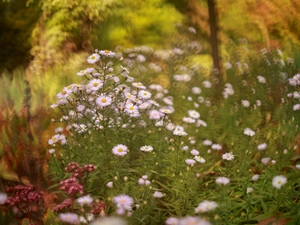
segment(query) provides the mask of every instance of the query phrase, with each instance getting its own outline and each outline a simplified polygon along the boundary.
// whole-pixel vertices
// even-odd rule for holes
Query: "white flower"
[[[224,186],[228,184],[230,181],[230,179],[226,177],[219,177],[216,179],[216,183],[221,185],[225,185]]]
[[[85,205],[89,205],[93,202],[93,198],[89,195],[85,195],[87,196],[83,196],[81,197],[76,200],[78,204],[82,206]]]
[[[113,147],[112,151],[113,153],[114,154],[119,156],[123,156],[127,154],[128,153],[128,149],[127,146],[126,146],[122,144],[118,144],[117,146]]]
[[[170,105],[169,107],[163,107],[159,109],[160,112],[166,114],[170,114],[174,112],[174,109],[171,109]]]
[[[7,197],[8,198],[6,193],[4,193],[0,192],[0,205],[5,203],[7,201]]]
[[[256,100],[256,104],[258,107],[261,106],[261,101],[260,100]]]
[[[98,60],[99,62],[100,56],[100,55],[96,53],[95,53],[91,55],[90,55],[87,60],[88,63],[93,64],[97,62]]]
[[[132,83],[133,86],[139,89],[146,89],[146,87],[140,82],[136,82],[138,83]]]
[[[213,201],[209,201],[205,200],[203,202],[199,203],[200,204],[196,207],[198,208],[195,208],[195,213],[204,213],[209,212],[217,208],[218,206],[219,205],[215,202]]]
[[[194,158],[197,162],[204,163],[206,162],[204,158],[200,156],[195,156]]]
[[[213,144],[211,147],[212,149],[217,150],[221,150],[222,148],[223,147],[219,144]]]
[[[134,117],[136,117],[140,115],[139,113],[138,106],[134,104],[130,103],[126,104],[125,108],[125,112],[131,116]]]
[[[212,86],[211,82],[209,81],[203,81],[202,83],[205,88],[211,88]]]
[[[162,98],[162,100],[165,104],[169,105],[173,105],[174,104],[172,99],[169,97],[164,97],[166,98]]]
[[[247,192],[246,190],[247,194],[249,193],[252,193],[253,192],[253,188],[251,187],[247,187]]]
[[[244,130],[244,134],[248,136],[252,136],[251,137],[255,135],[255,132],[249,128],[245,128]]]
[[[250,102],[247,100],[241,100],[241,102],[244,108],[245,107],[249,107],[250,106]]]
[[[101,107],[104,107],[110,105],[112,102],[112,98],[108,96],[100,95],[102,96],[99,96],[96,100],[96,104]]]
[[[259,174],[254,174],[252,177],[252,181],[257,181],[259,178]]]
[[[266,143],[261,143],[263,144],[258,145],[258,150],[262,150],[266,149],[267,145]]]
[[[300,164],[296,164],[295,167],[298,169],[300,169]]]
[[[261,162],[265,165],[267,165],[269,163],[270,159],[269,157],[265,157],[267,158],[262,158]]]
[[[182,149],[182,151],[187,151],[189,147],[187,146],[183,146]]]
[[[140,147],[140,150],[146,152],[151,152],[153,149],[153,147],[149,145],[145,145],[145,146]]]
[[[203,145],[208,146],[210,146],[214,143],[210,140],[207,140],[207,139],[203,141]]]
[[[99,79],[92,79],[92,81],[91,79],[87,85],[88,89],[94,91],[96,91],[103,87],[103,82]]]
[[[156,191],[153,193],[153,197],[156,198],[162,198],[164,196],[162,192]]]
[[[198,127],[203,126],[203,127],[207,127],[207,123],[204,121],[200,119],[198,119],[196,123],[197,128]]]
[[[232,64],[230,62],[226,62],[225,61],[224,66],[227,70],[232,68]]]
[[[86,70],[82,70],[78,72],[77,75],[78,76],[84,76],[86,74]]]
[[[113,182],[111,181],[106,184],[106,185],[108,188],[112,188],[113,186]]]
[[[151,93],[147,91],[143,90],[140,90],[138,93],[138,97],[142,99],[147,99],[151,98]]]
[[[185,160],[186,164],[191,165],[193,165],[197,162],[193,159],[187,159]]]
[[[230,161],[234,159],[234,155],[231,153],[224,153],[222,156],[223,159],[226,160]]]
[[[195,94],[200,94],[201,92],[201,88],[197,87],[193,87],[192,89],[192,93]]]
[[[261,83],[266,83],[266,81],[265,77],[261,76],[257,76],[258,82]]]
[[[54,154],[55,153],[55,149],[50,149],[47,151],[51,154]]]
[[[272,181],[273,188],[274,187],[278,189],[280,189],[283,185],[287,183],[287,179],[286,177],[282,175],[277,175],[279,176],[275,176]]]
[[[157,120],[161,119],[161,118],[163,115],[163,113],[157,110],[153,109],[154,110],[150,110],[149,113],[149,119],[153,120]]]
[[[179,219],[178,218],[170,217],[166,220],[165,225],[178,225],[179,223]]]
[[[195,150],[197,149],[192,149],[190,152],[191,154],[195,156],[199,155],[199,151]]]
[[[199,217],[188,216],[181,218],[179,221],[178,225],[211,225],[211,223]]]
[[[109,50],[103,50],[99,51],[99,54],[107,57],[111,57],[115,55],[115,53]]]
[[[125,209],[126,210],[130,210],[132,209],[132,205],[134,202],[133,198],[127,195],[122,194],[117,196],[116,195],[113,199],[113,202],[116,204],[117,208]]]
[[[300,104],[296,104],[293,106],[293,110],[295,110],[293,111],[300,110]]]
[[[175,129],[173,132],[174,135],[179,136],[185,136],[188,134],[184,131],[178,130]]]
[[[183,117],[182,121],[183,119],[183,123],[184,122],[191,124],[196,122],[196,120],[190,117]]]
[[[188,113],[191,118],[196,119],[200,118],[200,113],[194,110],[188,110]]]
[[[78,224],[79,220],[79,218],[77,214],[73,213],[60,213],[59,215],[59,219],[63,222],[71,224]]]

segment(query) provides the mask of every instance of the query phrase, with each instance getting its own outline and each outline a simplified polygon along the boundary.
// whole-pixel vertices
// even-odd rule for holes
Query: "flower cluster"
[[[132,206],[134,202],[134,199],[131,197],[127,195],[122,194],[122,195],[115,196],[113,199],[113,201],[115,204],[117,208],[116,214],[117,213],[119,215],[125,215],[126,211],[128,213],[132,211]]]

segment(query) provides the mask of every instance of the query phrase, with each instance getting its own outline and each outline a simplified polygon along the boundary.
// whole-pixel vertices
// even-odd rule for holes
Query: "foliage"
[[[225,62],[227,83],[220,83],[213,73],[207,78],[207,70],[191,60],[194,54],[190,47],[196,44],[174,42],[178,45],[170,50],[155,50],[145,46],[115,52],[107,51],[97,51],[87,59],[94,67],[80,71],[76,74],[87,80],[81,84],[67,86],[57,95],[58,101],[52,107],[59,108],[62,114],[60,122],[64,122],[66,126],[60,126],[48,142],[52,146],[50,168],[54,180],[61,181],[67,178],[64,170],[74,164],[82,166],[92,163],[96,168],[83,185],[84,194],[78,194],[73,198],[80,199],[89,194],[94,200],[98,199],[106,203],[105,214],[125,216],[130,224],[162,224],[169,218],[185,220],[200,220],[199,215],[214,224],[236,224],[257,222],[273,215],[292,218],[296,214],[299,199],[298,188],[299,161],[297,140],[299,116],[297,110],[299,100],[298,85],[298,74],[291,58],[286,57],[279,51],[262,50],[260,54],[252,55],[244,46],[232,48],[230,56]],[[85,217],[89,211],[83,211],[78,203],[72,212]],[[121,197],[130,204],[125,207],[117,200]],[[287,183],[283,180],[276,184],[275,180],[287,178]],[[223,89],[214,89],[215,84]],[[61,211],[68,212],[68,206]],[[137,79],[142,79],[144,83],[139,83]],[[163,86],[154,81],[162,81]]]

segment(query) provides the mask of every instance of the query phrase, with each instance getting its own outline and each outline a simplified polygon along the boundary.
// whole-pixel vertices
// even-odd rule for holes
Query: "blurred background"
[[[30,66],[32,72],[40,73],[56,65],[65,63],[71,55],[83,52],[92,52],[94,48],[114,50],[118,46],[125,48],[135,46],[146,45],[150,47],[161,48],[170,47],[170,38],[177,34],[180,25],[184,25],[195,29],[196,35],[190,36],[188,41],[198,40],[202,45],[201,55],[210,54],[210,34],[208,4],[208,0],[147,0],[140,2],[133,0],[88,0],[82,1],[72,0],[0,0],[0,29],[1,33],[0,40],[0,72],[13,70],[18,67],[28,68]],[[231,0],[223,1],[215,0],[216,10],[218,15],[219,35],[220,40],[225,42],[229,39],[234,42],[244,41],[259,49],[264,48],[278,48],[284,51],[292,51],[299,48],[300,30],[300,2],[296,0]]]
[[[51,104],[55,102],[56,95],[64,86],[77,81],[76,73],[86,67],[86,57],[96,49],[106,49],[110,50],[132,48],[136,46],[146,46],[158,49],[168,49],[173,48],[175,41],[200,43],[201,48],[198,52],[198,60],[208,68],[212,66],[209,13],[208,2],[212,0],[91,0],[0,0],[0,88],[0,191],[9,182],[33,183],[40,187],[45,185],[47,166],[47,157],[48,148],[47,141],[52,135],[54,128],[50,120],[57,116],[50,108]],[[247,46],[248,51],[258,51],[262,49],[279,49],[284,54],[290,57],[299,59],[300,39],[300,0],[214,0],[218,29],[220,48],[220,56],[225,62],[229,56],[228,49],[224,47],[227,43]]]

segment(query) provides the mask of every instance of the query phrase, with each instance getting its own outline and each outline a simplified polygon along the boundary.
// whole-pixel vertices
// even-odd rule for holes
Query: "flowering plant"
[[[71,206],[76,198],[80,208],[71,209],[72,215],[61,214],[60,219],[65,222],[70,218],[79,221],[82,206],[93,203],[94,199],[99,199],[105,206],[99,214],[94,214],[93,221],[106,215],[117,215],[126,217],[130,224],[187,224],[189,220],[207,224],[214,223],[235,224],[260,220],[270,215],[270,211],[264,205],[270,205],[271,213],[286,212],[298,203],[288,201],[286,197],[296,195],[294,185],[298,185],[294,178],[298,172],[295,166],[289,162],[295,155],[293,140],[298,132],[289,128],[295,124],[291,116],[294,112],[284,94],[289,88],[281,75],[282,71],[291,71],[290,67],[278,66],[282,62],[268,59],[278,56],[262,54],[260,61],[270,65],[278,74],[274,78],[282,89],[281,97],[274,89],[275,85],[259,74],[257,77],[251,75],[254,71],[245,63],[235,62],[236,67],[228,66],[227,73],[227,83],[222,83],[213,73],[211,80],[200,74],[202,69],[194,65],[176,66],[179,72],[164,86],[147,82],[147,78],[142,82],[134,80],[143,73],[154,77],[163,70],[158,64],[161,60],[168,64],[179,62],[181,57],[185,57],[182,51],[175,50],[162,57],[151,50],[137,49],[146,55],[142,58],[140,53],[127,52],[97,51],[89,56],[87,62],[93,66],[81,71],[76,74],[84,78],[86,82],[68,85],[57,95],[58,101],[51,107],[60,109],[62,116],[57,122],[62,122],[66,126],[56,129],[56,134],[49,139],[51,150],[50,170],[54,180],[60,180],[61,190],[72,196],[70,201],[62,202],[63,206]],[[148,63],[149,71],[145,69],[147,54],[157,55],[157,63]],[[73,173],[72,178],[66,179],[64,168]],[[277,195],[270,197],[270,189],[277,189]],[[86,176],[81,175],[92,167],[93,172]],[[216,85],[225,87],[220,93],[219,89],[212,89]],[[170,65],[165,72],[172,73]],[[190,85],[189,81],[193,84],[197,83],[202,86]],[[285,168],[293,168],[290,172]],[[273,108],[279,103],[279,108]]]

